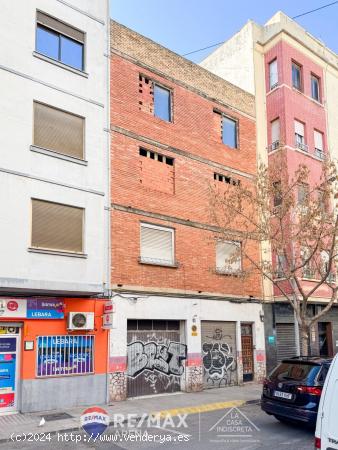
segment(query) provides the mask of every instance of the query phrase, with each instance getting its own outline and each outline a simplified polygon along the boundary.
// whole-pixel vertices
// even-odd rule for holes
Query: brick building
[[[110,336],[110,400],[119,400],[132,396],[181,390],[196,391],[206,388],[214,388],[261,378],[265,371],[264,330],[262,319],[262,282],[257,274],[245,279],[238,276],[247,263],[238,258],[228,266],[226,261],[241,243],[221,242],[218,229],[211,219],[209,193],[210,187],[222,189],[224,183],[234,182],[250,183],[256,169],[255,104],[253,96],[137,33],[115,22],[111,22],[111,250],[112,257],[111,281],[115,306],[114,327]],[[259,258],[259,249],[253,246],[250,250],[254,258]]]
[[[250,21],[235,35],[207,57],[200,65],[256,96],[257,147],[260,158],[270,165],[274,164],[275,159],[283,152],[287,172],[291,177],[300,164],[306,165],[310,172],[308,184],[298,186],[297,201],[301,202],[303,192],[310,191],[319,182],[323,161],[329,155],[336,159],[338,144],[337,117],[338,95],[338,56],[317,39],[282,12],[277,12],[263,27]],[[265,295],[266,301],[264,305],[267,364],[267,370],[271,369],[284,358],[294,356],[299,350],[297,343],[298,329],[291,306],[287,303],[279,291],[265,284]],[[338,350],[338,309],[336,303],[330,312],[312,326],[309,341],[312,354],[333,356]],[[309,315],[316,315],[331,296],[331,289],[324,284],[314,291],[309,300]],[[309,292],[320,278],[314,270],[304,270],[301,285],[305,292]],[[277,262],[277,257],[273,254],[273,262],[276,268],[276,279],[282,280]],[[335,274],[331,273],[329,282],[335,283]]]

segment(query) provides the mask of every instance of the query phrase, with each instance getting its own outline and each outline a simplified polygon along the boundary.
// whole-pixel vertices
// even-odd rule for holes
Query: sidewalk
[[[191,414],[229,408],[235,406],[240,406],[248,402],[254,402],[260,399],[262,388],[261,384],[250,383],[243,386],[236,386],[217,389],[211,389],[196,393],[187,393],[181,392],[173,394],[129,399],[123,402],[118,402],[108,406],[104,405],[102,406],[112,418],[115,414],[121,414],[125,416],[129,414],[135,414],[139,417],[156,413],[176,415],[179,414]],[[80,416],[87,406],[75,408],[61,411],[50,411],[46,412],[9,415],[5,416],[0,416],[0,443],[6,441],[12,434],[35,433],[51,433],[59,431],[67,432],[78,430],[80,426]],[[38,426],[43,416],[46,421],[44,425],[40,427]],[[63,415],[66,413],[68,416],[64,418],[57,418],[56,415]],[[94,405],[86,405],[89,407]]]

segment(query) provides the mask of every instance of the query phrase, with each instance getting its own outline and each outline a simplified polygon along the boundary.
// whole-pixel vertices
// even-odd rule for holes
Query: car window
[[[323,385],[325,381],[329,368],[329,366],[323,365],[321,369],[319,375],[318,373],[317,381],[318,383]]]
[[[320,366],[310,364],[296,363],[282,363],[274,369],[270,375],[270,379],[273,381],[283,381],[287,380],[303,382],[306,381],[313,381],[317,375],[320,369]]]

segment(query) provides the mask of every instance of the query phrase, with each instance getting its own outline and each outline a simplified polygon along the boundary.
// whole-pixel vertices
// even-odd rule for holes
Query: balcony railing
[[[273,142],[268,146],[268,152],[271,152],[278,149],[280,146],[280,142],[281,141],[277,140]]]
[[[322,160],[326,159],[325,158],[325,154],[323,150],[316,148],[315,149],[314,153],[315,155],[315,156]]]
[[[296,140],[295,143],[296,148],[297,148],[304,152],[308,152],[308,145],[299,141]]]
[[[314,279],[315,277],[315,272],[310,268],[304,268],[303,271],[303,278],[308,279]]]

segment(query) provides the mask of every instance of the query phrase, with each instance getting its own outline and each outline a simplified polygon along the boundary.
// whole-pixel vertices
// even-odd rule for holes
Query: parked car
[[[330,366],[332,358],[314,357],[296,357],[283,360],[270,374],[264,381],[261,402],[261,409],[270,415],[274,415],[277,419],[283,422],[300,422],[311,426],[315,426],[317,417],[318,408],[324,382]]]
[[[315,436],[315,450],[325,450],[329,449],[333,450],[338,449],[338,428],[337,424],[338,408],[338,355],[336,355],[332,363],[326,378],[319,406],[317,420]]]

